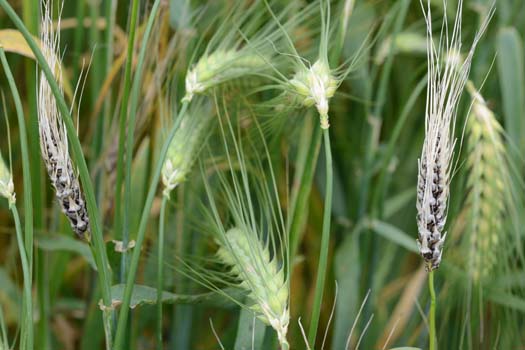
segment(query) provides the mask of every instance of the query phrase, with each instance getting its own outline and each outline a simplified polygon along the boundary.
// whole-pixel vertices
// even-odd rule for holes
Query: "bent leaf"
[[[214,306],[229,307],[235,305],[232,301],[218,293],[211,292],[199,294],[179,294],[163,291],[162,296],[162,302],[166,304],[201,304]],[[135,284],[132,294],[130,304],[130,308],[143,305],[155,305],[157,302],[157,289],[148,286]],[[120,284],[112,286],[111,291],[112,306],[117,307],[121,305],[123,298],[125,286],[124,284]],[[230,289],[224,292],[228,295],[232,295],[232,293],[239,293],[239,291],[235,289]]]

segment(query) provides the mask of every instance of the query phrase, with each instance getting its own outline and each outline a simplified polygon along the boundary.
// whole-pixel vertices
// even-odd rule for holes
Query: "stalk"
[[[165,219],[165,214],[166,206],[168,198],[163,195],[162,198],[162,202],[160,212],[159,224],[158,245],[157,272],[157,348],[161,350],[163,349],[162,332],[162,322],[163,308],[162,303],[163,281],[163,265],[164,243]]]
[[[323,135],[326,163],[326,189],[324,205],[323,221],[321,242],[321,246],[314,299],[314,304],[312,312],[312,318],[310,324],[308,336],[308,341],[311,348],[314,348],[319,320],[326,276],[327,265],[330,235],[331,216],[332,206],[333,178],[332,155],[330,143],[329,129],[323,129]]]
[[[436,296],[434,286],[434,272],[432,269],[428,274],[428,279],[430,295],[431,299],[429,319],[429,350],[436,350],[437,345],[436,336],[435,318],[436,308]]]
[[[100,215],[96,204],[94,192],[90,176],[79,139],[76,133],[76,129],[73,123],[69,109],[49,67],[40,49],[27,29],[20,18],[6,0],[0,0],[0,5],[11,20],[22,34],[30,47],[39,65],[46,77],[55,98],[64,123],[65,124],[70,145],[70,149],[74,158],[75,164],[78,168],[83,188],[85,192],[87,205],[90,219],[93,240],[91,245],[98,271],[102,292],[103,302],[105,307],[104,312],[107,348],[111,348],[111,335],[109,319],[112,312],[110,287],[111,283],[111,274],[101,228]]]
[[[30,166],[27,135],[21,99],[11,70],[8,64],[4,49],[0,46],[0,59],[5,71],[6,77],[14,100],[19,130],[20,145],[21,149],[24,193],[24,211],[25,215],[24,220],[25,228],[23,246],[18,248],[23,248],[27,266],[27,279],[24,272],[24,293],[27,286],[29,290],[29,296],[31,299],[32,279],[32,266],[33,244],[33,216],[31,171]],[[31,333],[27,335],[28,348],[31,349],[33,345],[32,304],[24,303],[24,308],[23,315],[29,317],[31,324]],[[22,258],[22,251],[20,251],[21,256]]]
[[[161,172],[167,153],[169,145],[180,124],[181,118],[186,112],[189,104],[185,102],[182,105],[178,117],[170,131],[167,138],[164,142],[157,162],[141,217],[136,240],[136,244],[130,261],[128,274],[125,287],[123,301],[121,307],[116,333],[114,350],[118,350],[122,349],[123,345],[126,325],[129,312],[129,308],[139,261],[140,257],[141,249],[145,236],[147,223],[159,181]],[[4,2],[7,0],[0,0]]]
[[[122,236],[123,246],[126,247],[129,236],[129,231],[128,227],[123,227],[122,223],[121,202],[121,194],[123,178],[124,164],[124,159],[126,132],[126,126],[129,96],[131,89],[131,75],[136,26],[137,21],[139,0],[133,0],[131,14],[131,18],[129,24],[129,37],[127,49],[127,58],[124,76],[123,91],[123,96],[121,106],[119,124],[119,138],[116,181],[115,192],[115,215],[114,232],[118,233],[122,232]],[[124,282],[126,277],[127,257],[127,253],[125,249],[122,253],[121,261],[120,282]]]
[[[17,240],[22,266],[24,284],[23,287],[23,303],[22,326],[20,349],[32,350],[34,348],[33,343],[34,342],[33,335],[32,299],[31,290],[31,274],[30,267],[25,248],[23,235],[19,215],[15,203],[10,203],[9,207],[13,215],[15,225]]]
[[[290,212],[291,221],[289,226],[290,244],[290,261],[293,261],[300,243],[302,233],[306,219],[308,202],[308,198],[310,194],[320,148],[322,137],[321,129],[314,125],[314,129],[312,133],[303,134],[302,137],[310,137],[307,153],[296,162],[301,168],[297,180],[293,182],[299,184],[297,192],[292,192],[292,202]],[[310,126],[305,124],[304,129]],[[310,123],[308,119],[305,123]],[[313,124],[317,124],[315,120]]]
[[[31,195],[26,197],[26,192],[29,187],[24,183],[24,201],[31,197],[33,212],[33,219],[28,214],[27,208],[24,208],[24,218],[26,239],[29,235],[33,236],[33,228],[39,229],[43,228],[43,215],[45,199],[45,191],[42,191],[42,170],[40,157],[39,128],[37,117],[37,105],[35,88],[37,84],[37,75],[36,66],[30,59],[25,63],[27,110],[28,120],[26,125],[25,119],[19,121],[20,128],[27,128],[27,132],[20,129],[20,141],[22,149],[22,165],[24,168],[24,144],[28,142],[23,140],[28,138],[29,170],[28,174],[23,168],[23,176],[31,179]],[[45,252],[38,249],[27,256],[31,271],[33,276],[33,264],[35,267],[36,289],[38,297],[38,304],[40,316],[36,338],[38,343],[48,348],[50,336],[49,319],[49,298],[47,286],[47,271],[45,267]],[[35,6],[33,0],[23,0],[22,6],[24,22],[31,33],[38,36],[40,15],[39,6]],[[28,231],[28,223],[32,226]]]

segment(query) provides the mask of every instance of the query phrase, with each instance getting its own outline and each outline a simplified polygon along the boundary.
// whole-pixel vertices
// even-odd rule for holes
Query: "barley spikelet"
[[[478,281],[489,275],[497,261],[496,252],[503,239],[502,235],[505,231],[504,225],[505,205],[509,197],[504,184],[508,179],[509,170],[506,161],[506,152],[502,134],[502,128],[480,94],[470,83],[467,87],[472,96],[473,102],[471,113],[467,124],[468,140],[468,194],[466,202],[469,207],[471,228],[470,234],[469,259],[471,265],[469,270],[474,281]]]
[[[11,173],[0,153],[0,196],[5,197],[8,201],[10,205],[14,204],[16,200],[16,196],[14,190],[14,186]]]
[[[293,90],[300,98],[303,105],[307,107],[315,106],[320,116],[321,127],[326,130],[329,126],[328,115],[329,105],[329,101],[334,95],[339,84],[335,77],[332,74],[326,61],[318,60],[310,68],[302,67],[289,82]]]
[[[258,239],[256,234],[247,229],[233,228],[226,232],[224,241],[220,243],[220,248],[217,253],[223,263],[231,267],[230,273],[239,281],[240,287],[248,292],[248,297],[251,302],[250,308],[260,320],[274,328],[277,333],[281,346],[288,346],[286,336],[290,318],[288,304],[288,286],[285,279],[284,271],[275,258],[270,256],[268,247],[264,247],[262,242]]]
[[[479,30],[467,55],[462,63],[460,58],[461,44],[462,0],[457,4],[457,11],[451,36],[449,36],[446,14],[444,19],[438,46],[432,39],[432,21],[429,0],[426,7],[421,2],[427,27],[427,49],[428,71],[427,99],[425,117],[425,138],[419,163],[417,194],[417,203],[418,245],[420,253],[424,259],[428,270],[439,268],[442,256],[442,249],[446,235],[443,231],[447,220],[447,207],[452,166],[453,151],[455,142],[454,134],[457,106],[468,77],[473,54],[476,46],[490,19],[493,12],[493,7]],[[442,55],[447,55],[442,64]]]
[[[162,170],[162,182],[165,187],[164,191],[164,195],[168,197],[171,191],[179,184],[185,180],[187,175],[190,171],[198,156],[199,152],[204,140],[209,132],[210,125],[213,118],[210,103],[205,103],[202,99],[194,102],[190,109],[182,118],[180,126],[176,132],[170,144],[167,155]]]
[[[183,101],[190,102],[194,95],[203,93],[226,82],[259,72],[266,67],[266,63],[264,59],[256,54],[251,54],[241,51],[232,50],[219,50],[209,54],[205,54],[192,69],[188,71],[185,82],[186,95],[184,96]]]
[[[47,80],[42,72],[40,76],[38,99],[38,116],[41,152],[49,176],[62,210],[67,217],[75,234],[80,238],[89,240],[89,219],[83,194],[68,151],[68,141],[65,127],[57,107],[56,101]],[[59,44],[60,40],[59,31],[54,33],[52,17],[52,1],[43,1],[42,24],[40,37],[42,44],[42,51],[47,63],[53,72],[56,80],[61,87],[61,64],[59,56]]]

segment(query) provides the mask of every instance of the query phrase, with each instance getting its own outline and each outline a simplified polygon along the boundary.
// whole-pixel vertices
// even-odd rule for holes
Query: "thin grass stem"
[[[131,259],[125,287],[123,300],[122,304],[116,332],[114,350],[120,350],[123,346],[125,331],[134,284],[140,257],[141,249],[145,236],[147,223],[157,188],[165,158],[172,139],[180,124],[181,118],[186,112],[188,107],[188,103],[183,103],[174,124],[169,133],[163,145],[154,171],[141,217],[138,231],[136,239],[136,244]]]
[[[20,145],[22,158],[22,164],[24,193],[24,221],[25,227],[23,243],[24,255],[27,261],[27,279],[24,272],[24,294],[27,287],[29,291],[29,297],[31,297],[32,281],[32,267],[33,245],[33,212],[31,171],[30,166],[27,135],[21,99],[11,70],[8,64],[4,49],[0,46],[0,59],[5,72],[8,83],[14,100],[19,130]],[[27,345],[30,350],[33,345],[32,304],[24,303],[24,316],[29,317],[31,324],[29,324],[32,332],[27,333]]]
[[[428,279],[430,295],[431,299],[429,319],[429,350],[437,350],[436,331],[435,321],[436,305],[436,296],[434,286],[434,271],[430,270],[428,274]]]
[[[132,81],[131,76],[134,48],[135,36],[138,14],[138,10],[139,0],[133,0],[129,25],[129,33],[127,47],[127,55],[124,75],[123,94],[121,104],[119,124],[119,140],[118,145],[117,170],[115,192],[115,213],[114,232],[118,233],[122,232],[122,241],[125,248],[129,239],[129,229],[128,225],[123,225],[122,220],[122,212],[121,208],[122,198],[123,173],[125,168],[124,163],[126,132],[128,109],[128,104]],[[127,261],[127,254],[125,249],[121,257],[121,267],[119,279],[121,283],[125,281],[126,277]],[[128,134],[131,132],[128,129]]]
[[[331,216],[332,207],[333,177],[332,155],[331,151],[329,129],[323,130],[323,135],[326,163],[326,182],[323,221],[321,241],[321,248],[318,266],[316,285],[314,297],[314,302],[308,336],[308,341],[311,347],[314,348],[318,327],[322,301],[323,297],[327,266],[330,236]]]
[[[15,203],[10,204],[10,209],[13,215],[14,220],[18,246],[22,265],[23,277],[24,282],[23,285],[23,303],[22,326],[20,345],[20,349],[25,350],[23,349],[31,350],[34,348],[33,343],[34,342],[32,308],[31,279],[31,272],[24,244],[24,240],[19,215]]]
[[[111,280],[111,273],[102,233],[100,217],[99,211],[97,207],[92,183],[80,142],[67,105],[53,74],[40,49],[20,18],[6,0],[0,0],[0,5],[24,37],[27,42],[47,80],[54,95],[61,115],[66,128],[72,154],[75,164],[78,168],[83,188],[85,191],[88,210],[90,219],[93,241],[91,245],[94,257],[98,270],[98,274],[102,291],[103,302],[105,306],[104,311],[104,320],[106,332],[106,345],[109,350],[111,347],[111,325],[107,322],[113,311],[111,307],[111,294],[110,290]]]
[[[165,216],[166,206],[168,199],[166,196],[162,196],[162,200],[160,212],[159,223],[158,245],[157,270],[157,348],[161,350],[163,349],[162,322],[163,315],[162,294],[164,286],[163,284],[164,268],[163,256],[164,254],[164,244],[165,222]]]

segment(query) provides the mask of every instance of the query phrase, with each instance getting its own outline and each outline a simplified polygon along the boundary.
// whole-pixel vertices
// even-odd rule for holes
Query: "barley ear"
[[[497,251],[504,238],[505,207],[508,202],[509,194],[504,185],[508,180],[510,172],[506,160],[506,151],[502,133],[503,129],[479,92],[474,87],[470,82],[467,87],[473,99],[473,103],[467,126],[468,156],[467,160],[468,172],[468,177],[467,181],[468,191],[466,202],[468,206],[470,215],[469,260],[469,270],[474,281],[477,282],[489,276],[497,262]]]
[[[279,341],[282,346],[289,346],[286,337],[290,318],[288,305],[289,293],[284,271],[279,265],[275,257],[271,257],[269,251],[257,237],[249,237],[252,233],[249,229],[233,228],[226,232],[224,241],[220,243],[220,248],[217,253],[220,260],[226,265],[231,267],[230,273],[238,280],[240,287],[248,292],[248,297],[251,303],[250,308],[260,320],[269,325],[277,332]]]
[[[190,102],[196,94],[203,94],[212,89],[227,82],[257,73],[266,67],[266,62],[262,57],[256,54],[249,54],[233,49],[228,50],[218,50],[210,54],[206,54],[200,58],[196,65],[189,70],[186,75],[185,84],[186,93],[181,102]]]
[[[338,83],[331,72],[327,62],[323,60],[317,60],[310,68],[302,67],[289,82],[292,91],[299,96],[303,105],[307,107],[315,106],[319,114],[321,127],[324,129],[329,129],[329,120],[328,115],[329,105],[329,101],[334,95],[338,87]]]
[[[16,202],[16,196],[14,190],[14,186],[11,172],[5,163],[0,153],[0,195],[7,199],[10,206]]]
[[[201,99],[194,102],[190,108],[190,111],[181,116],[180,126],[177,130],[170,144],[168,151],[162,170],[162,180],[164,187],[163,195],[169,198],[170,193],[176,186],[185,181],[186,177],[190,171],[198,156],[201,148],[208,134],[213,117],[210,104]]]
[[[433,270],[439,267],[442,256],[442,250],[446,235],[443,231],[447,220],[449,194],[455,139],[455,126],[458,103],[468,78],[473,55],[476,47],[493,14],[493,7],[483,22],[465,59],[461,62],[460,56],[461,43],[462,9],[463,1],[459,0],[457,7],[457,11],[452,34],[449,35],[447,19],[443,19],[443,29],[437,45],[433,39],[431,10],[428,1],[426,8],[421,1],[427,27],[427,50],[428,70],[427,99],[425,117],[425,137],[419,164],[419,169],[417,191],[417,202],[418,246],[421,255],[424,259],[428,271]]]
[[[49,84],[42,72],[39,80],[38,103],[38,116],[41,154],[48,174],[63,212],[67,217],[73,230],[78,237],[85,240],[90,240],[89,219],[83,193],[79,181],[78,176],[73,166],[68,150],[68,141],[65,127]],[[43,1],[42,24],[40,37],[42,45],[42,52],[58,83],[62,82],[61,75],[61,65],[59,53],[59,47],[60,39],[59,32],[54,33],[52,15],[52,0]]]

